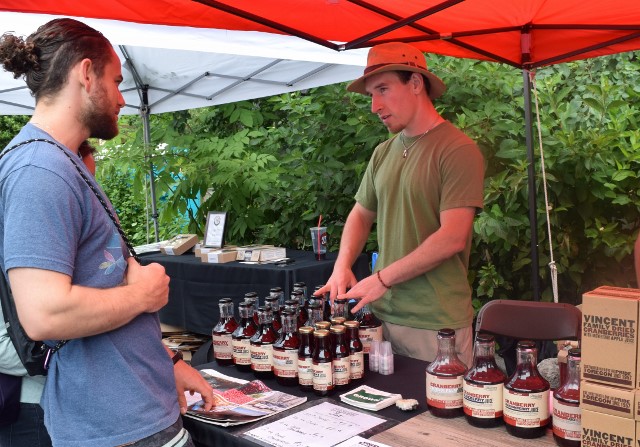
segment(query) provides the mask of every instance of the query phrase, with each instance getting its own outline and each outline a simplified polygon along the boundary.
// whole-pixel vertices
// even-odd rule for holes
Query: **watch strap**
[[[178,351],[174,351],[174,355],[172,357],[172,361],[174,365],[179,361],[183,359],[183,355],[181,351],[177,350]]]

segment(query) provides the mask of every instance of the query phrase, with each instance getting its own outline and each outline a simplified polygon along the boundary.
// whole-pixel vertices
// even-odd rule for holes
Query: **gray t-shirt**
[[[143,438],[171,426],[180,417],[172,364],[162,344],[158,315],[144,313],[121,328],[99,335],[71,340],[53,356],[41,403],[45,412],[45,423],[55,446],[115,446]],[[36,142],[19,147],[0,160],[0,263],[6,271],[19,267],[45,269],[70,275],[73,284],[97,288],[113,288],[123,283],[127,252],[114,225],[99,202],[62,150],[46,142]],[[9,145],[32,138],[52,138],[47,134],[28,123]],[[91,175],[74,153],[69,152],[98,188]]]

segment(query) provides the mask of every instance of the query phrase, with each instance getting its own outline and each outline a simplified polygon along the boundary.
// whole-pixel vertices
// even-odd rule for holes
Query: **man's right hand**
[[[133,257],[127,259],[128,265],[125,279],[127,285],[135,289],[134,295],[140,299],[146,312],[156,312],[166,305],[168,301],[169,287],[170,277],[166,275],[165,268],[156,262],[145,266],[140,265]]]
[[[347,289],[355,286],[358,282],[352,270],[348,268],[340,268],[336,265],[330,277],[324,287],[315,292],[313,296],[318,296],[330,291],[330,297],[332,303],[336,296],[346,293]]]

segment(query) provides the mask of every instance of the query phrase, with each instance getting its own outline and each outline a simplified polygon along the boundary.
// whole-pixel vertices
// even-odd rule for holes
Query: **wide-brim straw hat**
[[[361,93],[366,95],[365,84],[366,79],[376,74],[389,71],[409,71],[423,74],[430,80],[430,87],[429,98],[435,99],[441,96],[446,89],[444,82],[438,77],[428,70],[424,54],[418,49],[411,45],[398,42],[392,42],[378,45],[373,47],[369,50],[367,61],[367,65],[362,76],[348,85],[347,90],[351,92]]]

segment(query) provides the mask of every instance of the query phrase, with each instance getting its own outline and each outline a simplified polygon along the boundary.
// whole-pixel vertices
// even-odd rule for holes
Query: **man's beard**
[[[90,132],[90,138],[98,138],[104,140],[109,140],[118,135],[119,131],[117,123],[113,118],[113,112],[106,110],[108,108],[105,89],[100,86],[96,93],[90,97],[90,104],[81,112],[80,119],[82,123]]]

